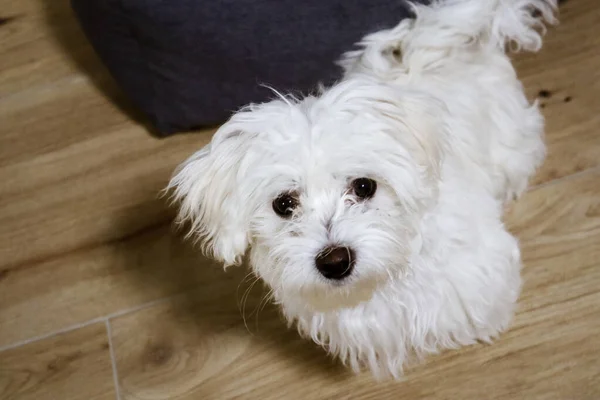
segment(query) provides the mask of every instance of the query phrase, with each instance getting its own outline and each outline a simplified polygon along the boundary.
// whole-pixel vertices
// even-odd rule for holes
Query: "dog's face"
[[[217,132],[211,143],[183,164],[171,182],[176,197],[181,203],[181,218],[191,221],[193,234],[197,235],[213,256],[228,265],[239,263],[250,247],[251,268],[272,288],[276,301],[321,311],[333,308],[351,306],[369,298],[380,284],[403,272],[418,233],[418,224],[425,208],[435,198],[440,150],[439,135],[441,110],[428,99],[414,93],[396,93],[391,89],[369,82],[340,84],[319,96],[296,101],[283,99],[250,108],[237,114]]]

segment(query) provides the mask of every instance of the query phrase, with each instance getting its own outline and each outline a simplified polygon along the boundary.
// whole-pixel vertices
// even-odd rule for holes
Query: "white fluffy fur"
[[[396,28],[366,36],[359,49],[345,55],[341,62],[346,72],[342,81],[317,96],[298,99],[281,96],[278,100],[245,108],[219,129],[210,143],[179,168],[170,185],[181,204],[181,219],[191,221],[193,234],[200,238],[211,255],[227,264],[239,264],[248,250],[253,271],[269,285],[287,320],[356,371],[366,367],[378,378],[402,376],[403,364],[417,356],[493,338],[509,326],[520,290],[520,255],[517,241],[502,224],[503,206],[526,190],[527,182],[544,158],[543,121],[536,105],[528,102],[505,50],[506,46],[534,51],[540,48],[542,21],[553,22],[554,0],[448,0],[413,6],[417,18],[402,21]],[[332,242],[355,248],[357,259],[354,274],[339,284],[321,277],[314,266],[315,255]],[[271,202],[278,194],[291,190],[299,192],[300,206],[289,221],[273,213]],[[367,176],[379,182],[374,199],[359,203],[348,190],[350,180]]]

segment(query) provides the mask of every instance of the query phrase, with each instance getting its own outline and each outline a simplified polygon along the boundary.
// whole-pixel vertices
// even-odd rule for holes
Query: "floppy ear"
[[[191,228],[189,235],[195,236],[201,241],[203,250],[217,260],[224,262],[225,266],[240,263],[249,243],[248,235],[249,227],[248,215],[245,211],[245,201],[242,197],[239,188],[244,178],[242,166],[254,135],[240,132],[234,124],[225,124],[215,135],[210,143],[191,157],[178,168],[171,180],[168,188],[173,189],[175,201],[181,203],[177,222],[191,222]]]

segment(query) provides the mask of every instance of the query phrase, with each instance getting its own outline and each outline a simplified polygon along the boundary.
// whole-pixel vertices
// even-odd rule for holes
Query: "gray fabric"
[[[330,83],[339,78],[341,70],[333,63],[367,33],[393,26],[411,13],[403,0],[92,0],[72,0],[72,5],[90,41],[124,91],[145,114],[160,133],[164,135],[193,128],[221,123],[233,112],[247,103],[268,100],[273,95],[259,84],[267,84],[281,91],[307,92],[313,90],[318,82]]]

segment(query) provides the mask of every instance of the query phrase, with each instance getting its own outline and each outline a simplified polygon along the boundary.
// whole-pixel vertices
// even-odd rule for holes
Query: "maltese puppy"
[[[438,0],[426,5],[412,5],[414,16],[394,28],[369,35],[339,62],[346,73],[340,82],[304,99],[280,95],[275,101],[243,108],[217,131],[211,143],[192,156],[176,172],[169,186],[180,205],[180,221],[187,221],[206,252],[226,265],[240,264],[246,254],[254,273],[266,283],[288,322],[357,372],[366,368],[377,378],[401,377],[404,365],[426,354],[494,338],[509,326],[520,291],[520,253],[518,243],[501,222],[505,205],[521,194],[544,157],[543,120],[536,103],[529,103],[504,48],[539,50],[545,22],[554,23],[555,0]]]

